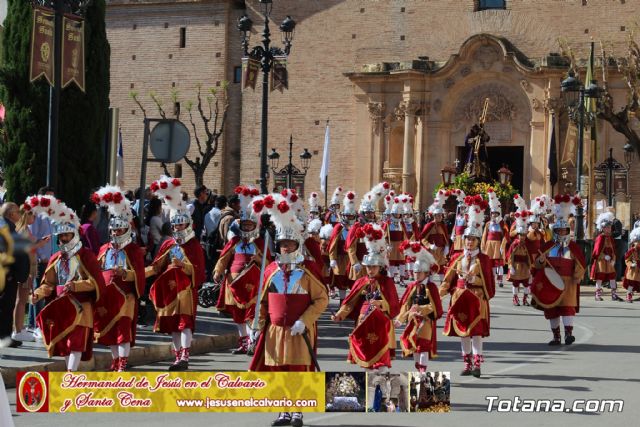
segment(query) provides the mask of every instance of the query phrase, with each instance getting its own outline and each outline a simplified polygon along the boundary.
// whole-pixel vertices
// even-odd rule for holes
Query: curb
[[[173,354],[171,350],[171,345],[169,342],[165,344],[158,344],[142,347],[133,347],[130,352],[129,361],[132,366],[143,365],[173,358]],[[201,354],[230,348],[236,344],[238,333],[211,336],[206,335],[193,338],[191,349],[191,354]],[[51,362],[43,363],[20,367],[0,368],[0,372],[2,376],[6,388],[10,388],[15,387],[17,373],[24,371],[37,371],[60,372],[66,371],[66,365],[64,360],[52,360]],[[79,366],[79,371],[106,371],[110,367],[112,359],[110,353],[106,352],[104,353],[95,353],[91,360],[85,362],[81,362]]]

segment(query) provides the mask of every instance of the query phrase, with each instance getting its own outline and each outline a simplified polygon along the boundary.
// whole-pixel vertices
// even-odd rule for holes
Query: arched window
[[[486,10],[491,9],[506,9],[506,1],[504,0],[479,0],[478,5],[478,11]]]

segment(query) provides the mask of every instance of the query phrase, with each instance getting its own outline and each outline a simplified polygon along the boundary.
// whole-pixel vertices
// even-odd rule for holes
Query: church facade
[[[317,1],[275,0],[272,5],[271,28],[273,43],[281,47],[277,25],[289,14],[298,22],[288,63],[288,90],[269,92],[269,148],[275,148],[286,159],[290,135],[294,141],[294,164],[304,147],[314,154],[305,182],[305,192],[318,191],[325,125],[328,119],[331,137],[331,165],[328,178],[330,192],[338,184],[361,195],[381,179],[391,181],[398,190],[414,193],[421,209],[429,205],[443,167],[464,161],[464,136],[481,115],[486,98],[490,99],[485,128],[492,139],[488,146],[492,167],[508,166],[514,173],[514,184],[526,197],[575,189],[575,137],[559,87],[570,65],[560,53],[559,38],[569,44],[578,60],[586,60],[592,38],[600,54],[600,40],[618,56],[625,55],[633,24],[630,20],[640,11],[640,0],[541,0],[537,1],[419,0],[394,1],[352,0],[329,0]],[[108,2],[107,30],[112,50],[112,105],[119,108],[124,138],[128,185],[136,186],[142,138],[141,116],[128,93],[134,88],[140,93],[179,90],[182,97],[194,97],[196,84],[215,87],[228,80],[229,113],[226,131],[218,154],[207,175],[205,185],[228,194],[237,183],[256,184],[259,173],[259,151],[262,98],[259,78],[256,90],[240,88],[242,54],[236,22],[246,12],[254,22],[249,46],[260,44],[263,24],[259,1],[205,0],[112,0]],[[625,137],[600,119],[597,124],[597,145],[586,138],[585,159],[592,150],[595,165],[605,160],[611,146],[614,158],[622,162]],[[607,82],[615,104],[622,108],[628,90],[624,81],[613,67],[607,72]],[[548,158],[552,131],[557,141],[561,181],[552,188],[549,182]],[[632,165],[628,182],[630,199],[620,193],[615,200],[631,203],[631,210],[640,209],[640,189]],[[183,166],[185,181],[190,182],[190,171]],[[602,69],[596,68],[596,78],[602,83]]]

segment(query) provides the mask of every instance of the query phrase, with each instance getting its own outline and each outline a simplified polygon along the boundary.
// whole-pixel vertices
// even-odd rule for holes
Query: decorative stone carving
[[[483,69],[488,70],[498,60],[500,56],[498,51],[494,47],[490,46],[483,46],[478,48],[474,54],[473,57],[481,66]]]
[[[520,82],[520,84],[522,88],[525,92],[530,93],[532,90],[531,84],[525,79],[521,79]]]
[[[407,114],[410,115],[415,115],[418,110],[420,109],[422,104],[418,102],[405,100],[399,103],[398,108],[402,113],[403,117]]]
[[[384,108],[384,102],[368,102],[368,110],[370,118],[374,126],[377,128],[383,116]]]
[[[533,98],[531,101],[532,106],[533,110],[537,111],[541,111],[544,107],[544,106],[543,102],[542,102],[536,98]]]
[[[489,91],[487,92],[478,94],[465,106],[462,115],[466,120],[477,121],[481,115],[484,107],[485,98],[489,97],[489,106],[487,114],[487,121],[513,120],[516,115],[516,109],[513,103],[501,93],[494,91]]]
[[[543,105],[545,110],[551,112],[555,113],[559,113],[563,107],[565,105],[564,104],[561,99],[554,97],[545,97]]]

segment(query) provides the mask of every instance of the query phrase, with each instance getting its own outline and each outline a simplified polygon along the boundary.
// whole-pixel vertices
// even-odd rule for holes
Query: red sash
[[[243,271],[248,263],[250,262],[254,255],[250,254],[235,253],[230,267],[230,272],[235,273],[239,273]]]
[[[500,232],[488,232],[487,237],[488,240],[495,241],[501,241],[503,238],[503,234]]]
[[[465,228],[466,230],[466,226],[455,226],[455,235],[458,236],[462,236],[464,233]]]

